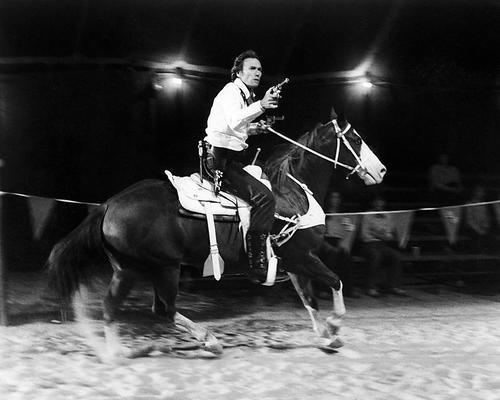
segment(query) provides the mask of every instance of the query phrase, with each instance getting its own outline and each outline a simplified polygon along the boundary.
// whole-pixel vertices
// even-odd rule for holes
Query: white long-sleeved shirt
[[[213,146],[231,149],[231,150],[240,151],[248,147],[246,143],[248,136],[248,132],[251,121],[263,113],[264,111],[259,100],[247,106],[247,100],[251,96],[249,91],[245,84],[237,77],[234,81],[229,83],[219,92],[215,98],[207,121],[206,136],[205,140]],[[245,97],[243,99],[242,92]]]

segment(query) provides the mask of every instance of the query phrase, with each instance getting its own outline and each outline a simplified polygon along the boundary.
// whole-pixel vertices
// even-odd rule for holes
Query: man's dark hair
[[[260,62],[260,59],[256,52],[252,50],[248,50],[243,52],[236,57],[234,61],[233,67],[231,69],[231,81],[235,80],[238,72],[242,71],[243,67],[244,60],[248,58],[255,58],[259,60]]]

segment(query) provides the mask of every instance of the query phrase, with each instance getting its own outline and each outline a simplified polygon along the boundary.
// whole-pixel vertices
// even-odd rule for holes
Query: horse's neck
[[[307,211],[308,202],[304,192],[298,187],[297,183],[283,175],[288,171],[298,180],[306,185],[313,194],[318,203],[323,207],[333,171],[333,165],[327,161],[313,154],[305,152],[299,155],[291,151],[284,159],[281,153],[277,157],[282,160],[280,163],[271,158],[267,165],[269,174],[275,195],[277,208],[278,213],[283,213],[283,215],[293,215],[299,213],[303,213]],[[329,157],[333,157],[335,152],[335,148],[331,148],[333,143],[325,143],[319,148],[312,148],[319,153]]]
[[[306,185],[312,191],[315,198],[322,207],[329,187],[332,174],[333,166],[328,162],[313,155],[304,165],[305,166],[296,170],[296,178]]]

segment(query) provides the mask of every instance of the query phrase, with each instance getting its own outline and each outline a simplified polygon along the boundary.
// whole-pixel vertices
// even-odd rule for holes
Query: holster
[[[214,147],[203,139],[198,145],[200,162],[200,177],[207,179],[214,183],[214,192],[217,196],[221,189],[223,174],[227,160],[223,153],[226,149]]]

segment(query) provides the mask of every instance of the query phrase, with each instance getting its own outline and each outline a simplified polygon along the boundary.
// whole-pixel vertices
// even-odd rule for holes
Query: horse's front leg
[[[338,337],[337,333],[340,327],[340,319],[334,319],[329,317],[324,325],[319,318],[319,312],[312,292],[312,288],[310,283],[310,279],[301,279],[295,274],[289,272],[290,279],[303,303],[304,306],[308,312],[312,322],[314,331],[317,333],[321,341],[319,345],[333,349],[344,346],[342,342]]]
[[[332,319],[337,319],[343,316],[346,312],[342,291],[343,287],[341,280],[330,268],[328,268],[316,254],[309,252],[299,263],[294,260],[284,260],[287,271],[295,273],[302,276],[306,276],[320,283],[325,284],[332,289],[333,301],[333,312]]]
[[[308,312],[313,326],[313,330],[320,336],[324,336],[326,330],[323,324],[319,320],[319,312],[317,304],[312,292],[312,288],[310,286],[310,280],[308,279],[304,280],[294,273],[288,272],[291,281],[304,306]]]
[[[313,279],[318,279],[321,283],[325,283],[332,288],[333,308],[333,317],[339,318],[344,315],[346,311],[343,296],[343,285],[339,277],[328,267],[333,267],[342,262],[342,253],[338,250],[323,240],[320,246],[317,250],[318,257],[311,255],[311,259],[316,268],[321,268],[323,275],[325,266],[329,272],[324,276],[318,275],[310,277]],[[322,264],[318,266],[318,260]]]
[[[346,311],[342,293],[342,283],[337,275],[328,268],[317,255],[310,251],[298,263],[293,260],[285,260],[286,269],[302,276],[306,276],[317,281],[327,285],[332,288],[333,300],[333,310],[332,315],[327,318],[326,322],[326,326],[321,326],[318,333],[323,337],[330,337],[333,341],[337,340],[337,333],[340,328],[341,322],[340,317],[344,315]],[[294,285],[311,317],[314,318],[313,326],[319,327],[317,320],[317,309],[314,308],[311,301],[308,301],[308,297],[313,298],[313,295],[309,296],[304,296],[303,285],[301,285],[299,280],[295,279]]]

